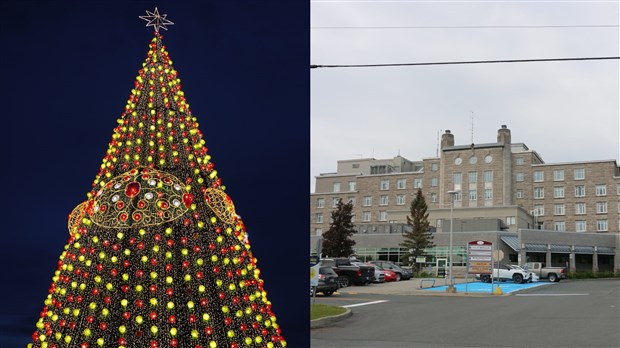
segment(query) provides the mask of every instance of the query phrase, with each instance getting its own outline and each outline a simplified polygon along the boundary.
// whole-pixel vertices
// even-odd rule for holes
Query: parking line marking
[[[588,293],[568,293],[564,294],[516,294],[515,296],[529,297],[540,296],[584,296],[591,295]]]
[[[378,300],[380,301],[376,301],[361,303],[355,304],[343,306],[341,307],[347,308],[361,306],[375,304],[386,302],[388,302],[388,300]]]

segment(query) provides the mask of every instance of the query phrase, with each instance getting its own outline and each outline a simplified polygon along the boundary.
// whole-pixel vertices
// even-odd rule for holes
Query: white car
[[[511,265],[505,264],[500,264],[498,268],[493,268],[493,279],[501,281],[505,281],[510,280],[516,283],[525,283],[533,281],[533,273],[529,272],[518,266]],[[483,274],[475,276],[483,282],[491,283],[491,274]]]

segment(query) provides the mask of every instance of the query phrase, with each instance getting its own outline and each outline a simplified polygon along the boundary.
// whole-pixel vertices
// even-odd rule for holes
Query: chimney
[[[506,125],[502,125],[501,127],[502,128],[498,130],[497,138],[497,142],[501,144],[510,144],[511,142],[511,133],[509,129],[508,129]]]
[[[442,134],[441,143],[441,147],[442,149],[449,146],[454,146],[454,135],[452,135],[450,130],[446,130],[444,134]]]

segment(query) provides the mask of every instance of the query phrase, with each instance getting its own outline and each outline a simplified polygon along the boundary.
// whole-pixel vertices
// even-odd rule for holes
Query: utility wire
[[[310,65],[310,69],[323,68],[345,68],[368,67],[386,67],[409,66],[445,65],[481,64],[504,63],[513,63],[536,62],[568,61],[606,60],[618,60],[620,57],[580,57],[576,58],[559,58],[537,59],[525,59],[503,60],[490,60],[468,61],[431,62],[411,63],[372,64],[359,64],[337,65]]]
[[[527,29],[550,28],[618,28],[620,25],[612,24],[605,24],[603,25],[490,25],[486,26],[482,25],[468,26],[316,26],[310,28],[312,29],[326,30],[345,29]]]

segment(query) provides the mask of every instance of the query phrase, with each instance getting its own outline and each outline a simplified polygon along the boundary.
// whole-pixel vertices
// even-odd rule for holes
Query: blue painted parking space
[[[480,282],[474,282],[467,284],[455,284],[455,287],[458,292],[462,293],[466,292],[471,293],[487,293],[491,294],[499,286],[503,293],[509,293],[535,287],[549,285],[554,283],[544,282],[540,282],[520,284],[509,282],[502,282],[493,284]],[[438,287],[427,288],[423,290],[430,291],[441,291],[445,292],[448,286],[436,286]]]

